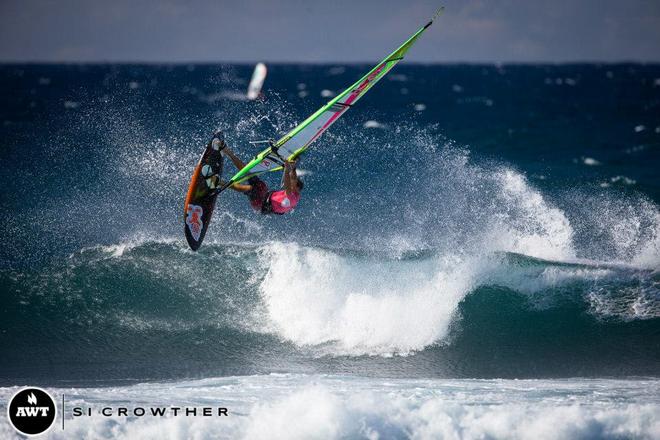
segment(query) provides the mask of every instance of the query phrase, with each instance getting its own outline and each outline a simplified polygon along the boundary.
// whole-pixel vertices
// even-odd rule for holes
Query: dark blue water
[[[302,200],[292,216],[262,218],[252,213],[242,195],[222,194],[206,242],[199,253],[188,252],[183,235],[183,200],[192,169],[211,133],[221,127],[235,152],[247,159],[259,151],[247,141],[277,138],[328,100],[320,94],[340,91],[367,70],[368,66],[271,65],[261,101],[242,99],[252,66],[178,65],[4,65],[0,67],[1,206],[6,213],[0,257],[1,382],[125,381],[281,372],[340,373],[395,377],[546,377],[659,375],[660,363],[660,65],[398,66],[321,138],[299,164],[306,184]]]

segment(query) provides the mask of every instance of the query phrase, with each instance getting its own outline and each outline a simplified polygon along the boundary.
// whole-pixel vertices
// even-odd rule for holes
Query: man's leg
[[[248,192],[252,190],[252,186],[248,184],[240,184],[236,183],[228,187],[231,189],[238,192],[244,193]],[[226,184],[228,182],[221,180],[219,180],[219,185],[222,186]]]

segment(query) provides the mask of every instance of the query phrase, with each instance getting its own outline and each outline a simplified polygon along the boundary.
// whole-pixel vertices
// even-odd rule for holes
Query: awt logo
[[[8,406],[8,417],[12,425],[19,433],[30,436],[41,434],[48,430],[52,425],[56,418],[57,410],[54,399],[43,389],[34,387],[19,390],[11,399]]]

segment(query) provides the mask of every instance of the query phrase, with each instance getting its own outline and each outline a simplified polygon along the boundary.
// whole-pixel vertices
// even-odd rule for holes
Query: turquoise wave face
[[[1,225],[0,272],[4,308],[0,312],[7,331],[0,332],[1,376],[11,383],[23,376],[82,381],[187,377],[278,372],[353,372],[387,376],[525,377],[657,374],[660,352],[657,345],[660,249],[660,200],[658,103],[660,68],[652,65],[494,66],[400,66],[329,131],[300,162],[305,189],[296,213],[280,218],[256,217],[242,196],[232,193],[221,196],[204,248],[197,255],[186,251],[183,239],[183,199],[192,169],[211,133],[221,127],[235,152],[247,159],[259,151],[247,141],[274,138],[288,130],[365,70],[359,66],[271,66],[263,101],[247,102],[242,97],[251,66],[5,66],[0,67],[0,92],[6,97],[0,109],[2,207],[9,214]]]

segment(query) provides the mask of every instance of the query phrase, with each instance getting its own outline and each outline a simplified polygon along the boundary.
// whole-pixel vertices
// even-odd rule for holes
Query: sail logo
[[[191,234],[195,241],[199,241],[203,225],[202,219],[203,211],[202,207],[195,205],[190,204],[187,208],[187,212],[186,223],[189,229]]]
[[[29,436],[39,435],[47,431],[52,425],[56,419],[57,411],[54,399],[43,389],[34,387],[29,387],[18,391],[10,400],[7,408],[9,421],[15,430],[20,433]]]

